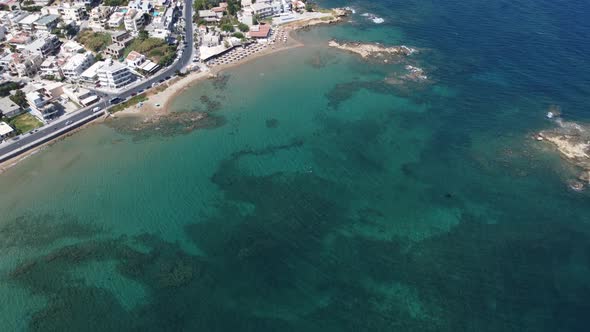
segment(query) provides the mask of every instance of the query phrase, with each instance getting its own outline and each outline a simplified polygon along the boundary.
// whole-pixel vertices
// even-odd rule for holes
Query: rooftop
[[[133,51],[129,53],[126,59],[126,60],[130,61],[134,61],[139,58],[143,57],[143,55],[136,51]]]
[[[254,3],[251,5],[250,6],[254,11],[258,11],[264,9],[271,8],[272,6],[272,5],[265,3],[260,3],[256,2],[258,3]]]
[[[83,63],[92,54],[89,52],[85,52],[87,53],[76,54],[71,57],[62,68],[63,70],[74,69],[75,69]]]
[[[257,29],[254,26],[249,32],[250,37],[257,38],[267,38],[270,32],[271,27],[267,24],[260,24]]]
[[[5,135],[10,133],[14,130],[9,125],[4,122],[0,122],[0,135]]]
[[[82,72],[80,76],[83,78],[90,79],[95,78],[93,77],[97,76],[97,71],[102,68],[105,64],[105,61],[98,61],[88,68],[83,72]]]
[[[8,111],[12,110],[17,109],[20,107],[17,105],[7,96],[7,97],[0,98],[0,110]]]
[[[216,16],[216,13],[214,11],[210,10],[199,10],[198,14],[200,16],[198,17],[203,17]]]
[[[119,62],[115,61],[107,61],[109,60],[105,61],[105,65],[101,68],[98,70],[102,71],[109,72],[115,72],[128,67]]]
[[[44,16],[35,21],[35,24],[41,25],[45,25],[52,22],[56,21],[59,17],[56,15],[48,15]]]
[[[31,24],[38,20],[40,16],[39,14],[31,14],[27,16],[18,22],[20,23],[18,24]]]

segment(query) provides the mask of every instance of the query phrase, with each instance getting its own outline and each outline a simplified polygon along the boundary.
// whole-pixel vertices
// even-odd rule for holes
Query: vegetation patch
[[[148,100],[148,99],[145,94],[142,94],[135,96],[124,102],[116,105],[110,108],[110,113],[115,113],[121,111],[126,108]]]
[[[168,45],[163,39],[148,37],[148,33],[145,31],[141,31],[137,37],[125,48],[123,56],[125,57],[132,51],[136,51],[142,54],[146,55],[146,57],[162,66],[166,66],[172,63],[176,55],[176,47],[173,45]]]
[[[2,84],[0,87],[0,97],[4,97],[9,95],[10,93],[10,91],[18,89],[19,85],[15,82],[7,82],[9,83]]]
[[[112,41],[111,36],[107,33],[95,32],[91,30],[87,29],[80,32],[78,37],[78,41],[85,46],[85,48],[89,49],[96,53],[101,51],[107,47]]]
[[[40,127],[44,124],[35,117],[29,113],[25,113],[12,118],[8,121],[11,126],[19,133],[25,133]]]
[[[108,6],[127,6],[128,4],[128,0],[104,0],[103,3],[103,5]]]

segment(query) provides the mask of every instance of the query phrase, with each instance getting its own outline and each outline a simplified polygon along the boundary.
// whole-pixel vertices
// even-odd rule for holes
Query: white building
[[[63,89],[63,94],[71,100],[82,106],[87,106],[92,104],[98,101],[98,97],[94,93],[87,89],[79,87],[69,86],[65,86]]]
[[[11,28],[17,28],[19,22],[28,16],[29,16],[29,12],[25,11],[17,10],[13,11],[3,17],[3,21],[2,23]]]
[[[22,113],[24,110],[19,106],[12,101],[9,96],[1,98],[0,99],[0,112],[4,117],[9,118],[13,117]]]
[[[104,28],[107,26],[107,22],[109,22],[109,18],[114,11],[114,7],[108,6],[100,6],[93,8],[90,12],[89,27],[96,28]],[[121,23],[119,22],[115,27]],[[123,17],[121,14],[121,20]],[[113,22],[117,21],[115,19]]]
[[[199,19],[201,19],[207,22],[215,22],[219,21],[219,18],[215,12],[211,10],[199,10],[198,13]]]
[[[98,70],[105,66],[105,61],[97,61],[83,72],[79,77],[79,81],[82,82],[93,84],[97,84],[99,82],[98,75]]]
[[[126,64],[131,68],[135,68],[141,65],[145,60],[146,59],[145,55],[143,55],[135,51],[131,51],[128,55],[125,60]]]
[[[79,43],[73,40],[70,40],[61,45],[61,52],[67,53],[71,55],[79,53],[82,50],[84,50],[84,47]]]
[[[153,19],[151,23],[145,28],[148,32],[150,37],[164,39],[168,38],[172,30],[172,22],[174,17],[175,9],[174,7],[168,7],[165,11]]]
[[[265,18],[274,15],[274,8],[271,4],[263,3],[258,3],[258,2],[253,4],[249,7],[252,9],[252,13],[256,15],[261,18]]]
[[[84,19],[86,15],[86,9],[85,5],[81,4],[75,4],[71,5],[67,3],[62,4],[60,12],[62,20],[67,23],[72,21],[76,23],[76,24],[80,24]]]
[[[3,140],[8,137],[12,135],[14,131],[9,125],[4,122],[0,122],[0,140]]]
[[[128,7],[129,9],[133,9],[140,10],[144,12],[149,12],[153,9],[153,5],[152,1],[138,0],[130,0],[128,3]]]
[[[42,62],[42,57],[36,54],[28,54],[28,52],[24,52],[22,53],[15,53],[11,54],[11,60],[9,64],[9,70],[15,73],[20,77],[32,76],[37,72]]]
[[[124,22],[125,28],[127,31],[136,32],[143,26],[144,22],[144,12],[141,10],[131,9],[125,14],[124,18]]]
[[[60,42],[58,38],[54,35],[46,33],[42,33],[44,34],[39,35],[37,39],[28,44],[23,48],[32,54],[37,54],[44,58],[49,55],[54,54],[58,50],[60,46]]]
[[[69,80],[74,81],[78,79],[81,73],[91,65],[94,60],[94,56],[90,51],[84,53],[76,54],[69,59],[62,68],[63,75]]]
[[[39,91],[33,91],[26,94],[26,99],[31,109],[31,113],[42,121],[48,120],[56,116],[58,112],[58,110],[52,102],[51,97],[43,93],[45,91],[42,89]]]
[[[63,78],[63,74],[61,68],[58,64],[57,60],[55,56],[48,56],[43,62],[40,67],[40,76],[43,77],[52,77],[56,79],[60,79]]]
[[[128,67],[121,63],[113,61],[112,59],[107,59],[109,60],[105,60],[105,65],[96,71],[99,79],[100,85],[105,88],[116,89],[122,88],[131,83],[133,77],[131,72]]]
[[[120,26],[124,21],[124,18],[125,14],[121,12],[116,12],[112,14],[107,22],[107,26],[110,28],[116,28]]]
[[[40,14],[30,14],[18,22],[18,27],[23,30],[28,31],[32,31],[34,28],[34,23],[40,18]]]
[[[46,15],[41,17],[33,23],[33,27],[35,30],[50,31],[57,27],[58,22],[59,20],[59,16],[57,15],[53,15],[49,14],[51,15]]]

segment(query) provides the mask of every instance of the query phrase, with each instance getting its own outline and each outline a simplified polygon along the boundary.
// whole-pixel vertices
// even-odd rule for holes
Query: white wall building
[[[13,117],[22,113],[24,110],[22,109],[11,100],[9,96],[5,96],[7,97],[0,98],[0,112],[4,117],[9,118]]]
[[[260,2],[258,2],[253,4],[249,7],[252,9],[252,13],[256,15],[260,18],[264,18],[269,17],[275,14],[274,7],[270,4]]]
[[[113,61],[112,59],[107,59],[109,60],[105,60],[105,65],[96,71],[99,79],[100,85],[105,88],[116,89],[122,88],[131,83],[132,78],[132,74],[128,67],[121,63]]]
[[[120,26],[124,21],[124,18],[125,14],[121,12],[116,12],[112,14],[107,22],[107,26],[110,28],[116,28]]]
[[[90,66],[94,60],[94,55],[90,52],[86,52],[84,53],[76,54],[67,61],[62,68],[63,75],[68,79],[72,81],[78,80],[80,74]]]
[[[43,62],[40,67],[40,76],[43,77],[53,77],[57,79],[59,79],[63,78],[63,74],[60,66],[58,65],[57,60],[55,56],[48,56]]]
[[[42,33],[44,34],[39,35],[37,39],[26,45],[24,48],[26,50],[33,54],[37,54],[44,58],[49,55],[55,53],[58,49],[60,45],[59,39],[55,36],[47,33]]]
[[[14,130],[9,125],[4,122],[0,122],[0,140],[3,140],[13,134]]]
[[[143,11],[134,9],[130,9],[125,15],[124,18],[124,22],[125,28],[127,31],[136,32],[143,26],[144,22],[144,16],[143,18],[144,13]]]
[[[215,12],[211,10],[199,10],[198,13],[199,19],[201,19],[207,22],[215,22],[219,21],[219,18]]]

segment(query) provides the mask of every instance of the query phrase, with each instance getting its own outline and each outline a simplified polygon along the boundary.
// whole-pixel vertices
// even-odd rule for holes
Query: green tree
[[[4,97],[9,95],[10,93],[10,91],[18,89],[18,84],[14,82],[10,82],[0,85],[0,97]]]
[[[233,25],[229,24],[224,24],[221,26],[221,30],[227,32],[233,32],[234,30],[234,29]]]
[[[313,6],[309,3],[307,3],[305,7],[306,11],[311,12],[313,11]]]
[[[201,10],[205,10],[207,5],[207,1],[205,0],[195,0],[193,4],[193,7],[195,11]]]
[[[227,11],[229,15],[235,16],[240,9],[240,5],[234,0],[228,0],[227,3]]]
[[[65,31],[65,35],[69,37],[73,37],[74,36],[78,33],[78,29],[70,24],[68,24],[63,30],[64,33]]]
[[[244,34],[240,32],[236,32],[232,34],[232,36],[238,38],[242,39],[245,38]]]
[[[10,96],[10,98],[14,103],[23,108],[27,108],[28,106],[25,93],[22,90],[18,89],[20,90],[16,90],[14,95]]]
[[[242,32],[248,32],[249,30],[249,26],[246,24],[240,22],[238,25],[238,29]]]
[[[148,31],[144,30],[140,30],[138,34],[138,36],[137,38],[142,41],[147,39],[149,36],[149,35]]]

